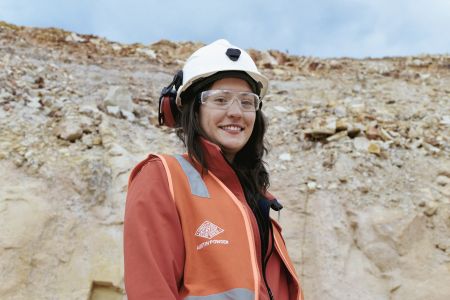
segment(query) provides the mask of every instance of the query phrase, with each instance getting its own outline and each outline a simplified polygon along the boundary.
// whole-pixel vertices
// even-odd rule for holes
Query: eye
[[[252,97],[244,97],[241,99],[241,103],[242,107],[247,108],[254,108],[255,106],[255,99]]]
[[[228,99],[224,98],[226,97],[220,96],[216,96],[211,99],[212,103],[216,104],[217,105],[226,105],[228,103]]]

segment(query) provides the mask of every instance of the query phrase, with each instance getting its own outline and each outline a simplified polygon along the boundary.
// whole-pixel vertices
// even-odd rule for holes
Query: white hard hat
[[[230,71],[244,72],[253,79],[258,87],[260,97],[263,98],[267,91],[268,85],[268,79],[259,72],[254,62],[248,53],[244,50],[231,44],[225,39],[220,39],[195,51],[187,60],[183,68],[183,76],[182,85],[178,88],[176,102],[179,107],[182,104],[180,95],[195,83],[199,82],[208,77],[219,72]]]

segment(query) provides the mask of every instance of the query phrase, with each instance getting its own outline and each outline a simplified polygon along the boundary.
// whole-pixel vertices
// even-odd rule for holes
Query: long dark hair
[[[264,195],[270,184],[269,175],[266,169],[263,157],[267,152],[265,137],[267,126],[267,121],[262,111],[260,109],[256,111],[254,127],[251,136],[246,144],[236,155],[231,165],[237,174],[241,182],[252,196],[246,201],[256,203],[256,198]],[[207,172],[208,168],[200,141],[200,137],[208,138],[200,125],[199,116],[200,101],[198,101],[198,96],[201,91],[209,89],[212,83],[199,90],[195,95],[191,94],[183,99],[183,104],[177,134],[184,144],[190,157],[200,163],[203,169]]]

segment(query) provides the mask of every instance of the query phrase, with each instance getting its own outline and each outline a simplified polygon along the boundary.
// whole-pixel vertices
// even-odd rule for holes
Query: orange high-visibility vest
[[[177,208],[182,226],[186,254],[184,270],[183,283],[180,292],[181,299],[195,300],[194,299],[215,300],[226,299],[259,300],[260,279],[255,244],[250,218],[244,206],[228,188],[211,172],[205,172],[202,176],[189,161],[187,155],[181,156],[156,155],[161,159],[167,174],[171,194]],[[272,219],[275,248],[290,274],[296,295],[295,299],[303,299],[299,282],[281,235],[279,225]]]

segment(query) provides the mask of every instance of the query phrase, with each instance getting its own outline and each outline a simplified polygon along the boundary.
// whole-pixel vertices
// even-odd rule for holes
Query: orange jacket
[[[213,299],[268,299],[267,291],[261,275],[260,245],[258,228],[254,217],[244,198],[242,188],[234,172],[224,160],[217,146],[204,141],[210,162],[215,162],[202,177],[185,156],[151,156],[135,168],[131,175],[126,209],[124,234],[125,270],[125,285],[129,300],[150,299],[198,299],[190,296],[214,296]],[[266,272],[269,285],[276,300],[302,299],[301,290],[292,263],[289,258],[277,223],[273,221],[275,248],[274,254],[270,257]]]

